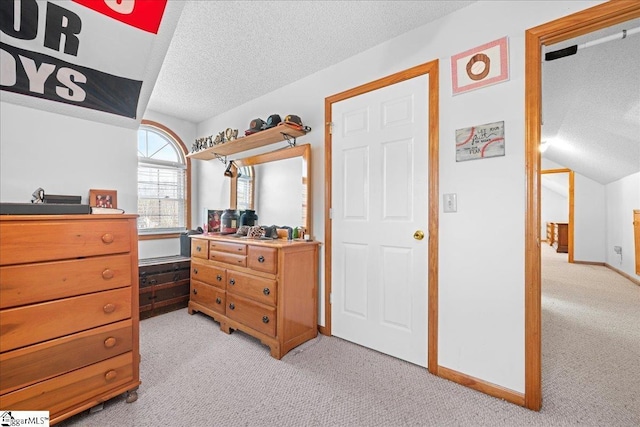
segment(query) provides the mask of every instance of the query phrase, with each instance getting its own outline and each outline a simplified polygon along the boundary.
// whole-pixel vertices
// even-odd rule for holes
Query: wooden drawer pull
[[[114,275],[113,271],[107,268],[102,273],[102,275],[103,279],[108,280],[113,278],[114,276]]]
[[[111,348],[115,346],[117,341],[116,338],[112,337],[108,337],[110,338],[105,339],[104,344],[105,348]]]
[[[109,303],[103,307],[103,311],[108,314],[114,312],[116,307],[115,304]]]
[[[110,233],[106,233],[102,236],[101,240],[106,244],[109,244],[113,242],[114,240],[114,236]]]
[[[114,380],[117,376],[117,372],[114,370],[109,370],[105,375],[105,379],[106,381],[110,381]]]

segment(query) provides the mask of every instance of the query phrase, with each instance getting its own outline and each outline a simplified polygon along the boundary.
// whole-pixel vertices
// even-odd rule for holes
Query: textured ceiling
[[[148,105],[149,109],[197,123],[221,113],[348,58],[383,42],[475,2],[471,1],[203,1],[190,0],[186,3]]]
[[[621,40],[616,40],[579,50],[575,55],[543,63],[543,117],[542,140],[553,140],[543,157],[569,168],[602,184],[610,183],[640,170],[640,33]],[[546,52],[596,39],[628,29],[640,27],[640,19],[631,21],[546,48]]]

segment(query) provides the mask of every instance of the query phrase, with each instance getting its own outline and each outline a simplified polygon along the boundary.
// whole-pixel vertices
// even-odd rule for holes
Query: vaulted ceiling
[[[606,184],[640,171],[640,33],[624,39],[610,41],[581,49],[574,55],[543,63],[543,117],[542,140],[551,142],[543,157],[573,170],[602,184]],[[640,18],[546,48],[546,52],[555,51],[571,45],[579,45],[627,30],[640,27]]]

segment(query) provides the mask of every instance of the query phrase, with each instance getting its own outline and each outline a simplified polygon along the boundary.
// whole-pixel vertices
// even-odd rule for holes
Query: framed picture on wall
[[[91,189],[89,193],[89,204],[91,207],[112,208],[117,208],[117,190]]]
[[[453,93],[455,95],[484,87],[508,80],[509,76],[508,43],[507,36],[503,38],[493,41],[458,54],[451,57],[451,62]]]

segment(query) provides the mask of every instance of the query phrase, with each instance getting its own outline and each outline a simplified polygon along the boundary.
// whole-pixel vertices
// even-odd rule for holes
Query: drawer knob
[[[197,245],[196,250],[197,252],[201,252],[202,248],[198,246]]]
[[[105,338],[104,345],[106,348],[110,348],[114,347],[117,341],[116,338],[112,337],[110,337],[106,339]]]
[[[193,294],[196,295],[197,295],[198,291],[197,293],[197,289],[193,289]]]
[[[235,305],[234,303],[230,303],[229,306],[230,309],[233,310],[235,309]]]
[[[114,370],[109,370],[105,375],[105,380],[110,381],[114,380],[117,376],[117,372]]]
[[[222,281],[222,276],[221,275],[217,275],[217,277],[216,277],[218,281]]]
[[[216,298],[216,302],[217,304],[221,304],[221,300],[218,296],[218,298]]]
[[[260,255],[258,258],[258,262],[263,263],[264,263],[265,259],[264,256]]]
[[[265,316],[262,317],[263,324],[264,323],[266,324],[269,323],[269,317],[265,315]]]
[[[102,275],[103,279],[108,280],[113,278],[114,276],[114,275],[113,271],[107,268],[102,273]]]
[[[235,279],[233,279],[233,278],[229,280],[230,285],[233,285],[231,286],[235,285],[236,282]]]
[[[263,294],[266,295],[270,295],[270,289],[268,288],[264,288],[263,290]]]
[[[196,268],[194,268],[193,271],[194,274],[198,274],[198,269]]]
[[[109,244],[113,242],[114,240],[114,236],[110,233],[105,233],[101,238],[101,239],[105,244]]]
[[[179,279],[179,274],[174,274],[173,279],[174,282],[177,282]]]
[[[114,312],[116,307],[115,304],[109,303],[103,307],[103,311],[108,314]]]

